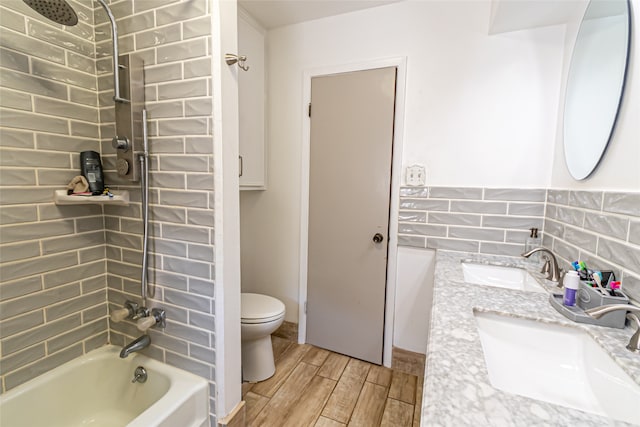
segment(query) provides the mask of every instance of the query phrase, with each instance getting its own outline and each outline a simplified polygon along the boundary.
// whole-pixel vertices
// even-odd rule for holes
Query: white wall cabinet
[[[238,53],[247,57],[246,63],[249,67],[248,72],[238,69],[239,101],[239,118],[240,190],[266,190],[266,151],[265,128],[265,30],[249,15],[244,10],[238,9]]]

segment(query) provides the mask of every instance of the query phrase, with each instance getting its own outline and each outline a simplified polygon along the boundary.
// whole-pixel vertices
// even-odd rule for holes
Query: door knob
[[[373,242],[376,243],[381,243],[383,240],[383,235],[379,233],[376,233],[373,237]]]

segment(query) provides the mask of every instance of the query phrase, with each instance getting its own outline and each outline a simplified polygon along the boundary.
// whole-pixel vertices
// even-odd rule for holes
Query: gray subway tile
[[[7,147],[12,147],[21,148],[25,149],[34,147],[34,133],[30,131],[19,130],[4,128],[0,129],[0,146]]]
[[[640,245],[640,221],[633,221],[630,223],[629,236],[629,242],[634,243],[638,245]]]
[[[67,169],[71,166],[69,153],[45,152],[37,150],[16,150],[9,148],[2,149],[0,165],[4,166],[33,167],[63,168]]]
[[[528,216],[544,216],[545,210],[545,205],[541,203],[509,203],[509,207],[508,212],[509,215]]]
[[[502,230],[476,228],[454,227],[449,227],[448,237],[453,238],[465,239],[472,240],[481,240],[496,241],[503,242],[505,237],[505,232]]]
[[[0,106],[22,110],[31,111],[32,107],[31,96],[27,93],[19,92],[0,88]]]
[[[3,275],[3,281],[0,287],[0,301],[4,301],[9,299],[18,297],[42,290],[42,280],[41,276],[34,276],[10,282],[5,280]]]
[[[71,130],[71,135],[73,136],[94,138],[98,137],[99,133],[99,127],[95,124],[84,122],[79,122],[71,120],[70,122]]]
[[[83,295],[94,292],[98,290],[106,288],[106,274],[101,274],[96,276],[82,280],[81,285],[82,293]]]
[[[156,22],[158,26],[169,24],[176,21],[176,17],[180,17],[180,21],[185,21],[190,18],[194,18],[206,15],[206,2],[203,0],[187,0],[189,1],[182,2],[169,6],[156,9]]]
[[[8,262],[27,259],[40,256],[40,244],[36,241],[5,245],[0,245],[0,257],[3,262]]]
[[[211,57],[206,57],[193,60],[183,61],[184,78],[191,78],[196,77],[207,76],[207,77],[211,75]]]
[[[559,239],[554,240],[553,250],[555,254],[571,262],[577,260],[581,258],[581,254],[580,253],[579,248],[571,245],[564,241]]]
[[[214,316],[193,311],[189,311],[189,324],[197,327],[203,329],[207,330],[211,332],[215,332],[215,318]]]
[[[400,209],[406,209],[428,211],[443,211],[445,212],[449,210],[449,200],[440,200],[418,199],[405,199],[400,199]]]
[[[524,245],[526,238],[530,236],[530,231],[508,230],[506,234],[505,242],[510,243],[516,243],[521,244],[524,250]],[[547,232],[545,228],[545,235]],[[541,234],[543,233],[539,233],[539,235]]]
[[[482,188],[449,187],[429,187],[429,197],[432,198],[457,199],[470,199],[481,200],[483,191]]]
[[[150,119],[166,118],[181,117],[183,114],[183,100],[172,100],[170,101],[149,103],[148,108],[148,114]],[[156,141],[154,140],[152,145],[154,153],[158,153]]]
[[[214,286],[214,282],[211,280],[204,280],[193,277],[189,277],[189,292],[213,298],[215,289]]]
[[[435,225],[419,224],[412,224],[402,223],[398,225],[398,233],[403,234],[410,234],[426,236],[435,236],[442,237],[446,236],[446,226]]]
[[[571,227],[566,227],[564,234],[564,240],[569,243],[582,249],[595,253],[597,245],[598,238],[594,235],[583,230]]]
[[[25,186],[36,185],[36,179],[35,174],[33,169],[5,168],[0,169],[0,186]]]
[[[185,355],[189,354],[188,353],[188,344],[185,340],[174,337],[162,332],[155,330],[150,330],[149,333],[151,337],[152,343],[164,349],[177,353]]]
[[[476,213],[506,214],[507,210],[507,203],[501,202],[472,201],[451,201],[451,212]]]
[[[195,343],[206,346],[209,346],[209,331],[200,330],[200,329],[170,320],[168,320],[164,332],[168,335],[183,339],[191,343]]]
[[[34,102],[34,111],[38,113],[45,114],[51,116],[72,118],[74,119],[97,123],[98,121],[98,111],[96,108],[69,102],[65,102],[53,99],[40,97],[35,97]]]
[[[403,222],[411,222],[426,223],[426,212],[400,211],[398,215],[398,221]]]
[[[185,152],[189,154],[213,154],[213,140],[211,136],[186,136],[185,139]]]
[[[82,343],[79,343],[74,346],[44,358],[24,368],[18,370],[5,376],[5,389],[8,390],[13,388],[29,380],[38,376],[82,355],[83,349]]]
[[[106,301],[106,291],[95,292],[91,294],[84,295],[71,299],[62,302],[57,304],[48,306],[45,310],[48,322],[49,321],[55,320],[73,313],[80,312],[90,307],[93,307]]]
[[[26,295],[20,298],[6,301],[1,304],[0,319],[7,319],[14,316],[34,310],[40,309],[60,301],[75,297],[80,295],[80,291],[79,284],[72,284],[40,292]]]
[[[0,322],[0,337],[4,339],[5,338],[28,330],[40,325],[44,324],[44,315],[42,310],[35,311],[32,311],[25,314],[19,315],[4,321]]]
[[[102,214],[102,211],[99,205],[59,205],[50,204],[46,205],[40,205],[38,208],[41,221],[48,220],[83,217],[90,216],[97,216]]]
[[[565,226],[566,225],[546,218],[544,228],[544,233],[552,235],[561,239],[564,234]]]
[[[75,281],[83,280],[89,277],[101,275],[105,273],[104,259],[92,262],[79,264],[69,268],[45,273],[43,277],[45,288],[51,288]]]
[[[210,268],[209,263],[187,260],[180,258],[176,258],[165,256],[163,259],[163,268],[168,271],[202,278],[206,279],[210,278]]]
[[[600,238],[598,244],[598,249],[597,254],[598,256],[617,264],[630,271],[636,274],[640,274],[640,250],[621,243],[615,242],[604,238]]]
[[[203,98],[201,99],[193,99],[185,101],[185,116],[212,116],[212,102],[211,98]]]
[[[568,205],[569,201],[569,190],[561,190],[549,189],[547,192],[547,202],[550,203],[557,204]]]
[[[519,256],[523,253],[523,249],[522,245],[503,243],[484,242],[480,242],[480,253],[499,255],[512,256]]]
[[[32,74],[39,77],[77,86],[81,88],[96,90],[98,89],[95,76],[87,73],[76,71],[67,67],[40,60],[34,59],[32,61]]]
[[[181,99],[207,96],[207,79],[194,79],[182,81],[158,84],[158,100]],[[195,114],[187,114],[191,116]],[[207,99],[202,100],[206,101]]]
[[[637,302],[640,302],[640,278],[634,276],[625,272],[623,277],[624,289],[625,294],[631,299]]]
[[[165,288],[164,297],[166,302],[188,309],[205,313],[210,313],[210,303],[211,299],[196,295]]]
[[[187,212],[188,217],[187,222],[188,224],[205,226],[208,227],[214,227],[214,212],[211,210],[202,210],[188,209]]]
[[[8,206],[0,209],[0,224],[4,225],[21,223],[26,222],[32,222],[37,220],[37,206]]]
[[[208,132],[208,124],[206,118],[181,118],[175,119],[158,120],[158,134],[161,136],[190,135],[206,135]]]
[[[154,270],[150,272],[149,279],[153,282],[158,284],[162,286],[185,291],[188,290],[188,280],[186,276],[158,270]]]
[[[206,56],[207,52],[207,48],[206,39],[202,38],[201,39],[197,39],[173,44],[165,46],[161,46],[157,48],[157,59],[158,63],[163,63],[175,61],[179,61]]]
[[[163,82],[166,82],[174,80],[182,80],[182,64],[178,63],[170,63],[168,64],[159,65],[155,66],[145,67],[145,83],[147,84]]]
[[[67,64],[68,66],[77,70],[96,75],[96,64],[94,59],[81,55],[75,53],[71,51],[67,51]],[[95,91],[92,97],[97,98]]]
[[[190,192],[166,190],[162,190],[160,193],[160,203],[164,205],[168,205],[199,208],[208,208],[207,193],[203,192],[189,191]]]
[[[108,328],[107,320],[106,318],[100,319],[55,337],[47,341],[47,348],[49,352],[54,352],[59,351],[76,343],[84,340],[92,336],[105,332]]]
[[[68,32],[57,30],[53,30],[48,26],[34,20],[27,20],[27,34],[33,37],[44,41],[48,43],[47,48],[49,48],[49,44],[53,44],[62,48],[71,50],[87,57],[92,57],[94,50],[93,41],[84,39],[71,34]]]
[[[485,215],[482,219],[482,226],[485,227],[504,228],[515,229],[523,229],[525,230],[534,227],[542,230],[543,221],[542,218],[524,217],[495,216],[489,215]]]
[[[10,205],[27,204],[32,205],[35,203],[47,203],[52,201],[53,195],[50,188],[40,187],[19,187],[17,188],[4,188],[0,193],[0,205]],[[0,152],[0,158],[2,155]]]
[[[61,237],[59,238],[45,239],[41,241],[43,255],[59,253],[65,251],[82,249],[90,246],[103,245],[104,243],[104,232],[100,229],[99,231],[78,233],[68,236]]]
[[[113,260],[107,260],[107,272],[116,275],[134,280],[140,280],[140,265],[134,265],[124,262],[120,262]]]
[[[466,225],[469,226],[480,226],[481,222],[481,216],[479,215],[464,214],[450,213],[446,213],[430,212],[428,216],[428,222],[434,224]]]
[[[200,156],[179,156],[163,155],[160,160],[160,170],[163,171],[184,172],[207,172],[209,167],[207,163],[207,159]]]
[[[0,11],[0,26],[4,28],[8,28],[18,32],[24,33],[25,29],[24,16],[13,11],[8,9],[2,8]]]
[[[588,212],[585,215],[584,226],[585,230],[591,231],[605,236],[606,237],[614,237],[622,240],[626,240],[629,223],[628,219],[612,215]]]
[[[487,188],[484,192],[484,200],[524,201],[543,202],[546,200],[546,190],[542,189],[522,189],[500,188]]]
[[[428,198],[429,194],[429,187],[400,187],[400,197]]]
[[[84,343],[84,350],[85,354],[93,350],[103,346],[109,343],[109,336],[108,331],[85,340]]]
[[[44,342],[31,347],[7,357],[2,358],[0,361],[0,371],[5,375],[10,372],[22,367],[44,357],[46,353]]]
[[[214,258],[214,250],[213,246],[189,244],[188,247],[188,258],[192,260],[197,260],[207,262],[213,262]]]
[[[66,254],[54,254],[56,255],[44,256],[3,265],[2,279],[8,281],[53,270],[72,266],[77,264],[77,257]]]
[[[0,112],[0,126],[38,131],[51,132],[62,134],[67,134],[69,128],[67,120],[53,117],[46,117],[28,112],[20,111],[9,109],[2,109]]]
[[[3,32],[3,46],[23,53],[27,55],[40,58],[61,64],[64,64],[65,58],[64,50],[57,46],[45,43],[32,37],[27,36],[23,34]]]
[[[81,322],[80,313],[68,317],[54,321],[45,324],[29,330],[29,331],[14,335],[4,340],[2,344],[2,355],[4,356],[15,352],[37,343],[41,342],[52,337],[74,328],[80,326]]]
[[[604,211],[630,215],[635,216],[640,216],[640,193],[605,192],[604,196],[603,209]]]
[[[80,138],[67,135],[60,135],[39,133],[36,137],[38,149],[44,150],[59,151],[66,152],[64,153],[86,151],[91,150],[100,152],[100,145],[98,140],[84,137]]]
[[[183,35],[184,39],[194,38],[195,37],[206,36],[211,34],[211,20],[210,16],[204,16],[204,17],[197,19],[183,22]]]
[[[150,184],[155,187],[166,189],[185,189],[186,185],[186,179],[184,173],[169,172],[164,173],[162,172],[155,172],[151,173],[150,180]]]
[[[556,213],[556,217],[558,221],[562,222],[579,227],[582,227],[584,223],[585,211],[579,209],[562,207],[558,207]]]
[[[187,189],[192,190],[213,190],[213,176],[210,174],[187,174]]]
[[[475,241],[461,240],[434,238],[429,237],[427,240],[427,248],[436,249],[457,251],[472,252],[478,252],[479,246],[479,242]]]
[[[6,68],[27,73],[29,72],[29,63],[28,56],[23,54],[0,47],[0,65]]]
[[[189,346],[189,355],[191,357],[210,364],[215,364],[215,352],[213,349],[205,347],[195,345],[190,343]]]
[[[107,230],[106,233],[106,242],[108,245],[112,245],[124,248],[142,250],[142,239],[140,235],[137,235]]]
[[[426,248],[426,237],[399,235],[397,236],[398,242],[398,246],[416,247],[421,248]]]
[[[153,148],[154,154],[163,154],[168,153],[179,154],[183,154],[185,150],[184,138],[180,136],[176,137],[165,137],[151,138],[149,143]]]
[[[203,363],[171,352],[166,352],[166,363],[173,366],[183,369],[201,377],[208,379],[212,378],[211,377],[211,367]]]
[[[572,206],[587,209],[596,210],[600,211],[602,207],[603,192],[581,191],[571,191],[569,195],[569,205]]]

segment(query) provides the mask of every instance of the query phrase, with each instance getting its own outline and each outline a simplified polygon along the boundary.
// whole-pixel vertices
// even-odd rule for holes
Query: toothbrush
[[[611,296],[611,295],[606,289],[602,287],[602,276],[600,272],[596,271],[591,276],[594,280],[600,293],[606,296]]]

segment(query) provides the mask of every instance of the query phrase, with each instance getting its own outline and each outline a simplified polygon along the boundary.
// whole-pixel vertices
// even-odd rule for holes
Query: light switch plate
[[[420,165],[414,165],[406,167],[406,186],[424,186],[426,182],[426,171],[424,166]]]

